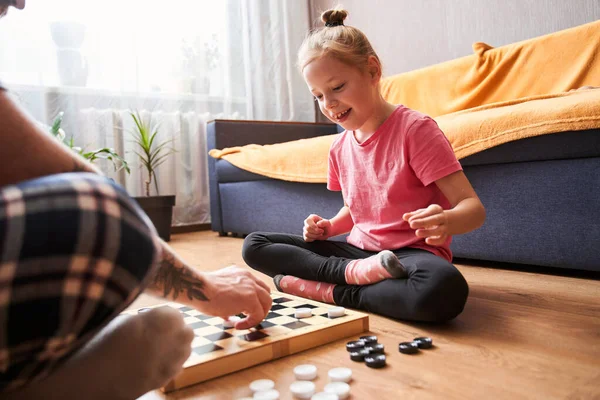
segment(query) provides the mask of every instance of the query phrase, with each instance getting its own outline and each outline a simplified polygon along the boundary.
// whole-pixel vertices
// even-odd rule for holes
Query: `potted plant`
[[[53,121],[52,126],[48,127],[49,132],[60,142],[92,163],[99,159],[104,159],[109,161],[113,164],[115,171],[119,171],[124,168],[127,173],[130,173],[130,168],[127,162],[112,148],[107,147],[95,149],[96,150],[87,151],[82,147],[75,146],[74,139],[72,136],[67,141],[65,131],[61,128],[64,112],[59,112]]]
[[[171,225],[173,209],[175,202],[175,195],[160,196],[156,176],[156,168],[164,162],[175,150],[169,146],[172,140],[166,140],[157,144],[156,139],[158,131],[158,126],[152,124],[151,119],[144,121],[138,111],[135,112],[130,112],[135,124],[133,132],[134,142],[137,146],[136,153],[142,165],[146,170],[147,176],[144,187],[145,196],[135,197],[134,198],[150,218],[161,238],[166,241],[170,240]],[[155,186],[156,192],[155,196],[150,196],[151,188],[153,181]]]

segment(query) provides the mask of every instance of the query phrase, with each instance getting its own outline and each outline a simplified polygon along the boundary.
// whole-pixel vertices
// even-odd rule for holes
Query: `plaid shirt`
[[[45,376],[84,344],[134,300],[143,288],[150,270],[157,262],[160,247],[154,228],[137,204],[118,186],[105,178],[92,174],[63,174],[38,179],[0,188],[0,390],[14,389]]]

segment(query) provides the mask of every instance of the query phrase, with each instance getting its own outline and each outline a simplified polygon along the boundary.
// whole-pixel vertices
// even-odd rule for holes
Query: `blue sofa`
[[[511,263],[592,271],[600,271],[600,129],[555,133],[503,144],[460,160],[465,172],[486,208],[487,218],[483,227],[468,234],[455,236],[451,245],[455,258]],[[303,221],[311,212],[327,218],[334,216],[343,204],[340,192],[329,192],[324,184],[288,182],[269,178],[239,169],[225,160],[209,158],[210,198],[212,229],[222,235],[244,236],[255,231],[265,231],[301,234]],[[338,133],[340,128],[333,124],[244,121],[235,120],[215,120],[208,124],[208,150],[251,144],[271,144]]]

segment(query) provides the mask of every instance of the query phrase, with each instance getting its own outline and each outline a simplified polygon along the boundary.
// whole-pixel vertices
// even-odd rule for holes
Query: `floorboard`
[[[600,281],[595,277],[569,273],[538,273],[533,269],[521,270],[517,267],[507,268],[460,264],[456,265],[470,284],[470,296],[463,313],[451,323],[440,325],[400,322],[374,315],[370,319],[371,330],[387,348],[388,366],[382,370],[373,370],[349,360],[343,340],[235,373],[166,395],[156,392],[147,393],[142,400],[173,399],[237,399],[251,395],[248,385],[252,380],[266,378],[274,380],[283,400],[292,398],[288,389],[293,380],[292,367],[304,363],[312,363],[318,367],[317,389],[322,389],[327,382],[327,369],[344,365],[353,369],[354,379],[351,384],[351,400],[375,399],[379,400],[416,399],[600,399]],[[215,232],[196,232],[173,235],[171,244],[193,267],[207,271],[234,264],[246,267],[241,257],[242,239],[218,236]],[[398,343],[423,335],[432,336],[435,348],[413,356],[402,355],[396,351]],[[143,294],[132,307],[154,304],[162,301]],[[272,280],[261,274],[264,281],[273,288]]]

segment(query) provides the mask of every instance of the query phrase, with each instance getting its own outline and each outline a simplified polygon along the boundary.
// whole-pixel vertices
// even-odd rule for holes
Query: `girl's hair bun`
[[[324,22],[326,26],[335,26],[344,25],[343,22],[348,15],[348,11],[341,9],[331,9],[322,13],[321,18],[323,22]]]

